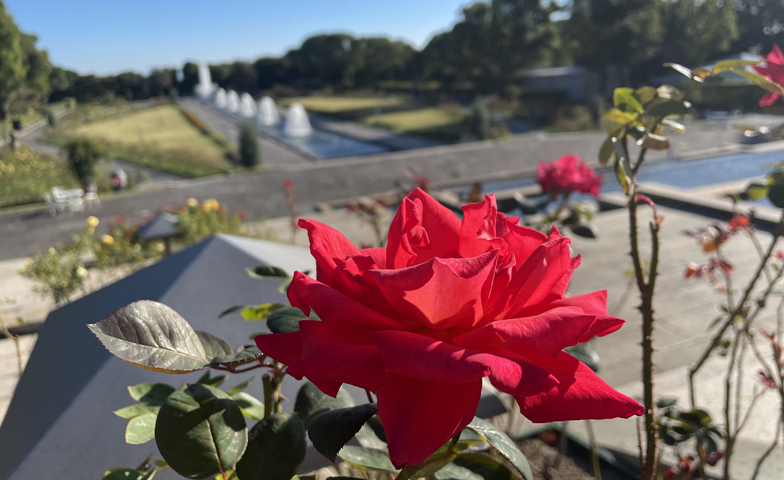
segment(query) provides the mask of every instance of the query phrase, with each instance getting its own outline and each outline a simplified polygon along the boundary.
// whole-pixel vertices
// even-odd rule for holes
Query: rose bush
[[[568,194],[574,192],[587,193],[598,197],[602,182],[602,177],[598,174],[576,155],[571,154],[562,156],[556,160],[548,162],[540,162],[538,169],[538,180],[543,192],[548,193],[555,197],[561,194]]]
[[[518,219],[498,212],[494,196],[486,196],[484,201],[464,206],[462,221],[419,188],[404,199],[389,230],[387,248],[359,249],[333,228],[307,219],[298,223],[308,231],[311,251],[317,264],[317,280],[297,272],[288,291],[289,301],[306,315],[315,310],[322,321],[301,320],[298,331],[256,337],[259,350],[288,366],[287,372],[296,378],[306,377],[328,395],[335,396],[343,382],[376,393],[380,419],[385,428],[393,465],[417,465],[471,422],[478,404],[484,376],[498,389],[515,397],[523,414],[534,422],[625,417],[642,414],[642,405],[612,389],[583,364],[561,349],[618,330],[624,321],[606,313],[606,291],[565,298],[566,287],[581,257],[570,258],[569,242],[554,227],[549,236],[518,224]]]

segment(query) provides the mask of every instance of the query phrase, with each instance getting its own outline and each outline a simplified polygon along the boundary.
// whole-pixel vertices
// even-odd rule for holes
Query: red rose
[[[463,223],[449,210],[418,188],[403,200],[389,230],[387,248],[358,249],[333,228],[307,219],[298,224],[308,230],[311,252],[317,261],[317,281],[297,271],[287,293],[291,304],[307,314],[314,309],[322,321],[300,321],[298,332],[256,336],[256,343],[264,353],[285,364],[293,378],[306,377],[327,394],[335,396],[343,382],[377,393],[380,420],[385,427],[392,462],[397,466],[418,464],[470,423],[478,406],[484,376],[497,388],[516,397],[523,414],[535,422],[623,417],[642,414],[642,405],[612,389],[587,367],[561,349],[617,330],[624,322],[606,312],[606,291],[564,298],[566,286],[581,257],[570,258],[569,241],[554,228],[549,236],[518,224],[518,219],[497,212],[494,196],[486,196],[483,202],[463,206]]]
[[[766,58],[765,66],[754,65],[753,68],[760,74],[764,76],[768,79],[780,85],[784,83],[784,55],[777,44],[774,44],[773,48]],[[759,105],[763,107],[770,106],[782,97],[778,94],[769,91],[759,102]]]
[[[598,197],[603,178],[598,174],[576,155],[571,155],[565,155],[554,161],[539,163],[538,172],[538,182],[541,186],[543,192],[550,193],[554,196],[562,192],[569,193],[573,192],[588,193]]]

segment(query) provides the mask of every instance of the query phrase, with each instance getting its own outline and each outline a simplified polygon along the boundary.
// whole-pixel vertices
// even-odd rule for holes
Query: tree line
[[[663,61],[695,66],[734,51],[766,52],[784,37],[784,1],[760,0],[572,0],[561,6],[553,1],[531,0],[486,0],[465,7],[453,28],[435,35],[421,51],[404,42],[381,37],[356,37],[343,33],[314,35],[280,57],[264,57],[251,62],[240,61],[209,66],[214,81],[223,87],[256,94],[277,87],[289,87],[301,90],[329,88],[336,90],[377,88],[381,81],[408,82],[415,85],[436,82],[444,92],[461,88],[484,94],[516,95],[526,68],[580,64],[601,73],[609,65],[629,68],[631,84],[644,82],[661,71]],[[4,117],[15,101],[52,101],[71,96],[80,101],[102,101],[118,97],[135,100],[164,95],[174,87],[183,95],[190,95],[198,81],[198,66],[192,62],[184,63],[179,73],[174,69],[155,69],[146,76],[132,71],[110,76],[82,75],[51,65],[45,51],[36,48],[37,37],[20,31],[0,0],[0,117]]]

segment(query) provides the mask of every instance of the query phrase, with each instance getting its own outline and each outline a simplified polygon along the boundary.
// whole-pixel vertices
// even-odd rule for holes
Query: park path
[[[120,215],[135,217],[163,206],[179,204],[189,197],[201,199],[213,198],[256,219],[286,216],[288,208],[282,193],[284,179],[293,181],[295,195],[299,200],[298,212],[306,216],[318,203],[362,195],[371,195],[394,189],[397,185],[410,183],[406,170],[414,167],[435,186],[466,182],[479,178],[513,178],[536,175],[538,161],[552,159],[567,153],[577,153],[593,164],[606,135],[602,131],[563,134],[533,132],[502,140],[445,146],[368,156],[321,161],[309,161],[288,149],[270,141],[261,145],[267,169],[258,173],[218,175],[199,179],[163,182],[157,190],[127,193],[102,199],[102,207],[95,210],[62,215],[51,219],[43,210],[0,213],[0,261],[27,256],[32,249],[45,248],[69,239],[71,234],[83,228],[87,215],[97,215],[104,223]],[[739,148],[740,133],[729,129],[724,125],[692,123],[684,136],[671,131],[674,157],[692,157]],[[197,112],[210,125],[224,124],[225,134],[238,131],[236,125],[202,105]],[[652,152],[650,160],[664,159],[664,153]]]

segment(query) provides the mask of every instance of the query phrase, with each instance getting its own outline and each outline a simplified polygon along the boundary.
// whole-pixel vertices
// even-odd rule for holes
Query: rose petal
[[[574,271],[581,263],[581,254],[571,258],[569,266],[561,279],[555,284],[553,288],[543,301],[546,302],[554,301],[563,298],[567,289],[572,275]]]
[[[519,312],[519,316],[531,316],[540,314],[554,308],[574,306],[578,307],[586,314],[595,316],[596,319],[594,323],[578,341],[582,343],[587,341],[595,336],[604,336],[618,330],[626,321],[612,316],[607,313],[607,291],[603,290],[586,294],[569,297],[549,303],[544,303],[525,308]]]
[[[386,316],[327,286],[297,271],[288,290],[288,297],[292,306],[299,308],[308,316],[312,308],[324,322],[333,322],[360,328],[404,328],[404,324]]]
[[[404,268],[413,265],[416,255],[410,243],[410,235],[413,229],[421,224],[422,214],[420,207],[410,198],[406,197],[402,201],[394,218],[390,225],[388,236],[386,251],[386,263],[385,267],[389,269]]]
[[[614,390],[596,375],[589,367],[567,354],[562,353],[556,357],[542,356],[529,357],[536,363],[550,372],[560,383],[548,391],[539,394],[525,397],[516,397],[522,414],[532,421],[538,423],[587,419],[629,418],[634,415],[641,415],[644,411],[643,406],[634,400]]]
[[[300,332],[289,332],[291,333],[268,334],[257,335],[254,340],[257,346],[262,353],[285,365],[290,365],[297,362],[301,359],[302,349],[302,341]]]
[[[499,320],[454,338],[452,344],[472,348],[480,348],[484,345],[497,345],[508,350],[524,353],[531,351],[544,355],[556,355],[567,347],[576,345],[587,332],[595,321],[595,315],[586,314],[580,307],[559,307],[532,317]]]
[[[407,196],[421,205],[422,214],[421,225],[429,237],[429,242],[427,246],[414,249],[417,255],[414,264],[423,263],[436,257],[447,258],[456,256],[459,243],[459,234],[461,223],[455,214],[421,189],[417,188]]]
[[[359,251],[353,244],[334,228],[312,220],[300,219],[298,225],[308,231],[311,253],[317,263],[317,279],[321,282],[338,290],[348,295],[356,294],[356,288],[342,273],[334,260],[343,260],[348,257],[360,255]]]
[[[302,355],[300,361],[289,365],[287,373],[300,380],[303,376],[314,377],[340,383],[345,383],[375,392],[387,376],[382,359],[368,332],[334,323],[314,321],[301,321],[299,325],[302,339]]]
[[[378,268],[386,268],[386,247],[377,247],[375,248],[366,248],[360,250],[360,254],[372,258]]]
[[[554,383],[548,372],[521,357],[517,357],[457,347],[445,342],[412,332],[396,331],[379,331],[371,334],[383,359],[387,372],[429,382],[458,385],[480,381],[484,377],[489,377],[494,386],[507,393],[515,395],[529,395],[550,389]]]
[[[570,240],[561,236],[556,227],[553,227],[548,241],[541,245],[514,274],[490,317],[494,318],[515,318],[520,310],[526,306],[534,305],[545,299],[567,272],[571,263],[569,246]]]
[[[476,203],[463,205],[463,218],[459,234],[459,255],[465,258],[474,257],[495,249],[499,249],[502,256],[506,254],[506,244],[503,240],[496,237],[497,206],[494,194],[485,195],[485,200]]]
[[[482,382],[478,381],[469,384],[454,386],[416,380],[395,375],[391,375],[379,388],[377,394],[379,416],[388,440],[390,459],[396,468],[419,464],[467,426],[474,417],[481,396]]]
[[[403,269],[393,270],[373,270],[368,273],[375,281],[384,296],[398,312],[398,318],[407,316],[416,320],[424,327],[440,330],[461,326],[466,329],[482,318],[484,313],[481,298],[483,287],[493,273],[498,251],[492,251],[474,258],[453,258],[447,259],[435,258],[423,264]]]

